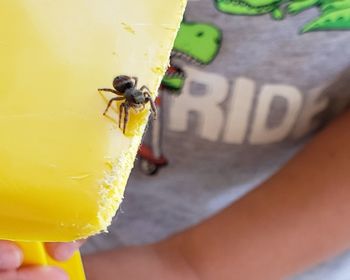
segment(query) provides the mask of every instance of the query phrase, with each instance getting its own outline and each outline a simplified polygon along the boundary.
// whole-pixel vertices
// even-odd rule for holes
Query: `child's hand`
[[[0,241],[0,280],[48,280],[46,279],[55,280],[68,280],[67,275],[61,270],[59,268],[38,266],[28,267],[21,268],[23,259],[23,254],[21,250],[15,243],[7,241]],[[63,261],[69,259],[72,255],[80,246],[83,242],[76,242],[74,243],[50,243],[46,244],[47,251],[51,256],[59,261]]]

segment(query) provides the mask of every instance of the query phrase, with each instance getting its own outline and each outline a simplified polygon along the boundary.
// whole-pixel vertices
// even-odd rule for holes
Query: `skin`
[[[244,280],[248,279],[279,280],[295,274],[338,254],[350,247],[350,223],[348,218],[350,214],[350,174],[349,170],[350,162],[350,113],[346,113],[319,134],[293,159],[275,175],[255,190],[213,217],[190,229],[158,243],[146,246],[132,247],[91,255],[84,259],[88,280],[114,280],[117,274],[118,279],[145,279],[145,274],[150,279],[177,279],[192,280],[227,279]],[[0,280],[32,280],[28,271],[15,270],[18,265],[14,260],[8,261],[14,248],[5,250],[0,245],[0,265],[11,267],[10,272],[0,273]],[[9,274],[27,273],[29,277],[15,278],[3,278]],[[53,244],[50,253],[56,255],[59,244]],[[43,273],[37,268],[30,268],[30,273]],[[65,279],[50,277],[46,279]]]
[[[8,241],[0,241],[0,280],[45,280],[49,279],[54,280],[68,280],[68,278],[64,271],[54,267],[22,267],[23,255],[19,247],[17,247],[15,243]],[[67,243],[46,243],[46,249],[51,257],[59,261],[64,261],[69,259],[78,248],[82,245],[84,241],[77,241],[79,242]]]
[[[23,255],[21,250],[14,243],[7,241],[0,241],[0,280],[45,280],[49,279],[54,280],[68,280],[67,275],[61,270],[57,268],[51,267],[22,267]],[[76,243],[64,244],[48,244],[47,249],[51,256],[59,260],[65,260],[69,258],[72,254],[81,244],[81,242]]]

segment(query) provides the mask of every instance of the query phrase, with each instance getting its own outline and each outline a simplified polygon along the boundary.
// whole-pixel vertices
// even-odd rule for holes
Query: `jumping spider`
[[[99,89],[99,91],[110,92],[115,94],[119,96],[111,99],[108,103],[107,107],[103,114],[105,116],[113,102],[118,101],[125,101],[120,104],[119,109],[119,128],[121,128],[121,121],[123,112],[124,110],[123,130],[124,135],[129,117],[129,109],[132,108],[136,109],[138,111],[145,108],[145,104],[150,102],[151,108],[151,112],[154,118],[156,118],[156,113],[157,113],[155,104],[151,96],[150,90],[145,86],[143,86],[139,89],[137,89],[138,78],[134,77],[130,77],[125,75],[120,75],[115,78],[113,82],[113,88],[115,89],[105,88]]]

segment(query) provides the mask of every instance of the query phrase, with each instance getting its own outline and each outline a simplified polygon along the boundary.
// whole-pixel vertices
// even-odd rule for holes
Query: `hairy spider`
[[[120,101],[125,101],[120,104],[119,111],[119,128],[121,128],[121,123],[123,112],[124,114],[123,126],[122,130],[125,135],[126,127],[128,122],[129,116],[129,109],[133,107],[136,111],[143,110],[148,102],[150,102],[151,108],[151,112],[154,118],[156,118],[157,113],[155,104],[151,96],[150,90],[145,86],[143,86],[139,89],[137,89],[138,78],[134,77],[130,77],[125,75],[120,75],[115,78],[113,82],[113,89],[108,88],[104,88],[98,89],[99,91],[110,92],[119,96],[115,97],[109,100],[107,107],[102,115],[105,115],[108,111],[113,102]]]

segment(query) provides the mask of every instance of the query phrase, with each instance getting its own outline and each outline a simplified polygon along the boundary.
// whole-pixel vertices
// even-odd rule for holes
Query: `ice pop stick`
[[[58,262],[54,260],[48,255],[46,251],[43,243],[39,242],[19,242],[17,243],[23,251],[24,255],[24,259],[23,266],[42,265],[50,265],[58,267],[64,270],[67,274],[71,280],[84,280],[85,276],[80,255],[77,251],[72,258],[65,262]]]

